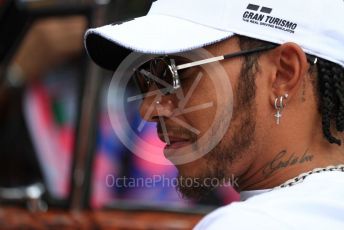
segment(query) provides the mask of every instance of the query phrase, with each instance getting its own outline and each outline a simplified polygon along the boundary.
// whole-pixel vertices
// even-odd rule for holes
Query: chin
[[[179,175],[187,178],[195,178],[199,177],[203,174],[205,173],[206,167],[204,167],[205,163],[205,159],[201,158],[191,162],[185,164],[177,165],[174,166],[177,168]]]
[[[179,172],[178,177],[178,185],[177,189],[181,195],[185,198],[198,200],[204,198],[215,188],[211,186],[206,186],[205,179],[208,178],[213,178],[211,171],[213,171],[205,164],[206,162],[203,158],[198,160],[187,164],[176,166]]]

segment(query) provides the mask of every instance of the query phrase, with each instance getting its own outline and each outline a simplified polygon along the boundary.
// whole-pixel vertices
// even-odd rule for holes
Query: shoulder
[[[205,229],[210,230],[233,229],[240,230],[253,229],[291,229],[291,226],[289,226],[288,222],[285,222],[273,215],[267,210],[263,207],[255,207],[254,205],[244,202],[236,202],[231,204],[224,207],[218,209],[214,211],[208,215],[196,226],[195,230],[201,230]]]
[[[341,172],[332,172],[312,176],[308,180],[294,186],[268,192],[252,197],[245,201],[240,202],[236,202],[218,209],[209,214],[196,226],[195,230],[209,230],[234,229],[238,230],[245,229],[299,229],[300,226],[316,226],[315,229],[344,229],[344,200],[342,194],[344,194],[344,182],[343,178],[344,174]]]

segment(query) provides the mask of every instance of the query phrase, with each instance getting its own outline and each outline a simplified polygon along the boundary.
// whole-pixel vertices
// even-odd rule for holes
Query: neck
[[[313,170],[315,168],[319,168],[326,167],[330,165],[338,165],[344,163],[344,159],[343,152],[340,147],[334,145],[326,144],[325,146],[301,147],[297,149],[292,147],[286,148],[275,148],[268,158],[268,159],[259,161],[259,159],[255,160],[254,162],[244,174],[239,177],[238,183],[239,187],[237,189],[238,191],[264,189],[272,188],[280,185],[286,181],[302,173]]]

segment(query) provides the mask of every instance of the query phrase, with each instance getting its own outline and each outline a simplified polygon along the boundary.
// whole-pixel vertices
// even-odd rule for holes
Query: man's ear
[[[288,102],[296,94],[301,85],[309,67],[306,56],[301,47],[294,43],[286,43],[277,47],[272,54],[273,55],[272,60],[275,66],[274,76],[272,80],[271,103],[274,104],[275,98],[283,95],[288,94]]]

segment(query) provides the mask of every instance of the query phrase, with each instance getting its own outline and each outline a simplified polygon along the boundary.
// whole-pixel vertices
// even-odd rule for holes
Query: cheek
[[[189,90],[183,90],[186,97],[190,95],[188,102],[187,102],[184,111],[188,111],[183,115],[188,124],[196,128],[203,134],[210,128],[214,120],[217,109],[218,103],[219,105],[214,85],[211,80],[207,77],[203,77],[201,81],[200,81],[192,92]],[[191,82],[186,82],[187,88],[190,88],[192,84]]]

